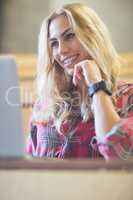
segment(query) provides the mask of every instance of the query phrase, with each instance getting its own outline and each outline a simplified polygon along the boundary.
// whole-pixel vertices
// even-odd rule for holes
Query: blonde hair
[[[37,90],[38,100],[39,104],[43,104],[47,103],[47,105],[43,107],[40,106],[39,108],[35,106],[34,111],[33,110],[35,120],[48,121],[51,117],[54,118],[54,124],[59,132],[62,123],[66,120],[72,120],[80,115],[85,122],[92,117],[91,105],[91,101],[88,95],[87,88],[85,85],[82,89],[80,98],[79,105],[76,104],[78,99],[75,99],[74,92],[78,92],[72,83],[71,78],[65,72],[57,63],[53,62],[48,40],[49,34],[49,27],[50,23],[56,16],[64,14],[68,17],[68,19],[72,25],[77,36],[82,44],[86,49],[99,68],[103,79],[107,81],[114,92],[116,85],[116,80],[119,70],[120,63],[120,59],[116,51],[113,46],[107,29],[105,25],[93,10],[85,5],[76,3],[64,5],[61,9],[59,9],[54,12],[48,17],[44,21],[42,25],[39,37],[38,67],[37,68]],[[75,109],[75,103],[77,107]]]

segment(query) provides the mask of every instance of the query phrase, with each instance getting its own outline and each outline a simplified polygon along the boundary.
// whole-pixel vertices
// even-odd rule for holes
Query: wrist
[[[111,97],[105,92],[101,90],[100,90],[94,94],[92,98],[92,102],[93,106],[95,105],[96,106],[101,102],[105,102],[103,104],[107,101],[111,101],[112,103]]]
[[[105,93],[110,96],[112,95],[111,89],[110,88],[106,81],[102,80],[101,81],[91,84],[90,85],[88,89],[89,95],[92,99],[93,95],[99,93],[101,90],[104,94]]]

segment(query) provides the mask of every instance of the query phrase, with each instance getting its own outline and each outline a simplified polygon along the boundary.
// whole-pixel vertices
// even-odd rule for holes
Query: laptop
[[[3,158],[13,157],[16,158],[23,157],[24,155],[24,138],[22,128],[21,108],[19,90],[19,85],[17,73],[17,68],[15,60],[12,57],[8,56],[0,56],[0,157]]]

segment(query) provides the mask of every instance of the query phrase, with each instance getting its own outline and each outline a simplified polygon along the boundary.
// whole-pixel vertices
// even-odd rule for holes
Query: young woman
[[[122,83],[117,84],[117,77],[121,60],[112,45],[108,31],[104,24],[93,10],[82,4],[74,4],[65,5],[60,9],[56,11],[43,22],[39,39],[39,48],[37,76],[37,83],[38,99],[33,109],[30,126],[31,130],[27,142],[27,152],[33,156],[46,157],[69,158],[103,158],[107,160],[116,158],[127,159],[131,157],[133,144],[133,128],[132,123],[133,119],[132,104],[133,85]]]

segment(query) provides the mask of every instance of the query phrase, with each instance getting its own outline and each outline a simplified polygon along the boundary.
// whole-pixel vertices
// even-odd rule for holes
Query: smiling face
[[[68,74],[72,75],[73,73],[74,65],[81,61],[89,58],[89,57],[88,53],[80,42],[75,33],[66,15],[59,15],[50,22],[49,29],[49,39],[52,52],[52,56],[55,61],[62,67],[68,72]]]

